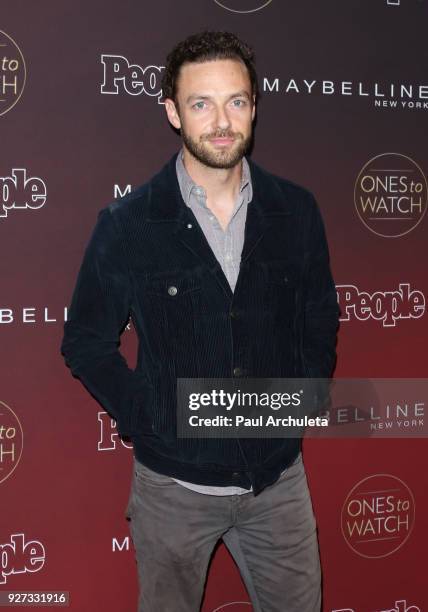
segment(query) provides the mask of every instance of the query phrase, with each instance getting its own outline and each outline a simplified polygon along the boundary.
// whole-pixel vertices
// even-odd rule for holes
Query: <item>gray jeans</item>
[[[199,612],[209,560],[215,545],[221,537],[238,565],[255,612],[319,612],[321,605],[321,574],[315,521],[301,453],[296,460],[274,484],[266,488],[257,497],[250,493],[242,495],[218,496],[201,494],[181,486],[168,477],[155,473],[134,459],[132,483],[126,515],[130,522],[130,531],[136,554],[140,591],[138,612]]]

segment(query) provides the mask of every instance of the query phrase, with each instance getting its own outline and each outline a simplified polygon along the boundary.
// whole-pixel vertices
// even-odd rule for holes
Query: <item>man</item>
[[[202,32],[178,44],[168,56],[163,81],[166,114],[172,126],[181,133],[183,147],[154,178],[124,198],[101,210],[81,267],[65,328],[62,351],[71,370],[115,419],[119,433],[132,438],[135,456],[131,491],[127,512],[137,557],[140,586],[139,612],[196,612],[200,607],[209,558],[217,541],[222,537],[238,564],[256,610],[267,612],[312,612],[320,609],[320,569],[315,523],[298,439],[183,439],[176,436],[176,378],[329,377],[334,366],[338,308],[322,220],[313,196],[306,189],[270,174],[245,157],[251,142],[258,90],[252,49],[232,34],[224,32]],[[138,364],[133,372],[118,350],[120,333],[131,315],[139,339]]]

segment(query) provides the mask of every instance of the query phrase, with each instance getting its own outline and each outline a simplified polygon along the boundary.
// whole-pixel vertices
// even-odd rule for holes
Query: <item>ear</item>
[[[173,100],[169,98],[165,98],[165,108],[169,122],[173,125],[174,128],[179,129],[181,128],[181,123],[177,109],[175,104]]]
[[[252,113],[252,120],[254,120],[256,111],[256,96],[253,96]]]

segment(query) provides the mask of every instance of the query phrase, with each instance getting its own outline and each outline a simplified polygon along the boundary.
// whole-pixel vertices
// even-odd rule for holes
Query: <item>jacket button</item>
[[[284,283],[288,283],[289,280],[287,276],[285,276],[284,279]]]
[[[176,295],[178,291],[177,287],[173,286],[169,286],[171,287],[168,287],[168,294],[172,296],[174,296]]]
[[[234,310],[233,309],[230,313],[230,317],[234,319],[238,319],[240,315],[239,315],[238,311]]]
[[[238,377],[243,376],[244,372],[245,373],[244,369],[239,367],[235,367],[233,370],[233,372],[234,376]]]
[[[240,475],[240,473],[238,472],[233,472],[232,475],[233,478],[237,479]]]

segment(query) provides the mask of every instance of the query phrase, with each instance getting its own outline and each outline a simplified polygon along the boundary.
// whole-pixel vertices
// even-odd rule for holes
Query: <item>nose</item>
[[[217,125],[218,128],[224,130],[228,129],[232,126],[231,125],[230,119],[226,109],[220,106],[217,109],[216,121]]]

